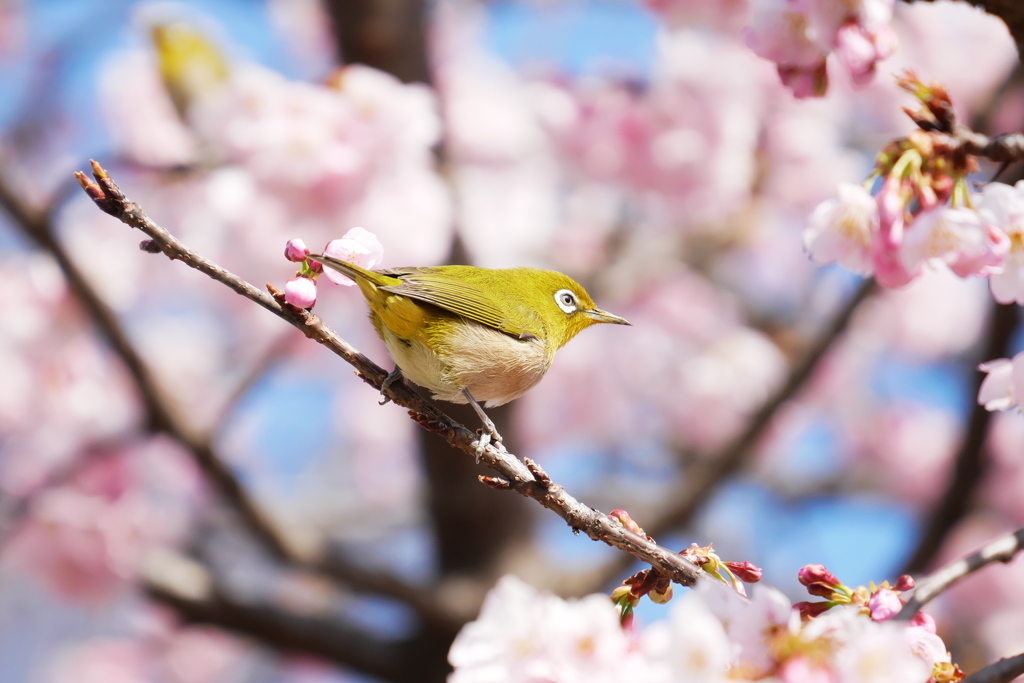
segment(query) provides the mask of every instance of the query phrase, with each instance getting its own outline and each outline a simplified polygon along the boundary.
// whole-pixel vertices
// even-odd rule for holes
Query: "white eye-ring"
[[[570,314],[576,312],[578,305],[576,296],[570,289],[561,289],[555,293],[554,297],[557,304],[561,310],[567,314]]]

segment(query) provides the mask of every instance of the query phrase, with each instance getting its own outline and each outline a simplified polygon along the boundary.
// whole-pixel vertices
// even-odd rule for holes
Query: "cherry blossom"
[[[1000,303],[1013,303],[1024,304],[1024,181],[1020,181],[1013,187],[998,183],[989,183],[983,188],[979,200],[979,210],[988,222],[997,227],[1007,237],[1008,247],[1006,256],[1002,263],[1002,267],[989,276],[989,283],[993,297]]]
[[[1011,359],[998,359],[982,363],[978,369],[987,374],[979,390],[978,403],[985,406],[988,411],[1003,410],[1018,407],[1021,399],[1024,395],[1024,351],[1016,355]]]
[[[863,274],[872,273],[872,246],[879,232],[879,212],[877,202],[862,186],[844,183],[837,188],[838,198],[826,200],[815,208],[808,221],[808,227],[804,234],[804,246],[813,259],[822,263],[836,262],[850,270]]]
[[[324,249],[323,254],[348,262],[366,269],[371,269],[378,265],[383,257],[383,247],[374,234],[360,227],[356,227],[348,231],[342,238],[329,242]],[[327,267],[324,272],[332,282],[346,286],[352,286],[356,284],[350,278]]]
[[[913,229],[907,230],[901,253],[904,265],[910,273],[924,263],[947,265],[955,274],[961,277],[972,275],[987,275],[998,270],[1010,247],[1010,241],[1004,233],[994,226],[987,224],[979,212],[963,207],[939,207],[921,213],[914,220]]]

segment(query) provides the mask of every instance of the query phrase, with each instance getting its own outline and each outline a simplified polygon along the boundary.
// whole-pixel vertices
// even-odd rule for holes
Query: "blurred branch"
[[[178,260],[218,281],[299,329],[308,337],[323,345],[354,367],[361,378],[379,391],[388,373],[341,338],[312,313],[284,304],[283,293],[268,285],[270,295],[190,250],[168,232],[147,217],[140,206],[128,200],[100,166],[93,161],[94,183],[82,173],[76,174],[83,187],[100,209],[149,236],[151,241],[143,242],[147,251],[161,252],[173,260]],[[685,558],[626,529],[617,521],[598,511],[584,505],[570,495],[561,486],[540,475],[502,447],[489,444],[478,459],[501,476],[490,481],[499,488],[510,489],[535,500],[564,519],[574,531],[582,531],[591,538],[621,549],[659,569],[674,581],[691,586],[701,572]],[[453,420],[409,385],[396,382],[389,387],[387,395],[393,402],[408,409],[411,417],[426,429],[441,436],[453,447],[475,459],[480,438],[463,425]]]
[[[919,580],[910,600],[906,603],[897,618],[905,620],[911,619],[923,606],[962,579],[985,566],[994,562],[1009,563],[1024,547],[1024,528],[998,538],[965,558],[956,561]]]
[[[54,257],[68,281],[70,288],[104,337],[124,363],[138,388],[146,408],[151,429],[168,434],[183,444],[193,455],[201,468],[227,502],[237,511],[245,524],[271,553],[280,558],[292,557],[293,551],[278,530],[208,443],[191,434],[181,418],[175,414],[153,375],[128,337],[115,314],[100,297],[56,238],[51,213],[33,211],[23,204],[16,192],[4,181],[0,181],[0,204],[26,236],[34,240]]]
[[[859,289],[835,316],[831,324],[808,348],[802,360],[793,366],[785,382],[762,406],[752,417],[743,431],[718,451],[695,464],[676,494],[670,495],[670,500],[679,501],[652,521],[644,521],[643,525],[652,536],[658,537],[687,525],[699,509],[712,497],[723,480],[746,465],[754,447],[781,407],[795,396],[810,378],[821,360],[846,330],[855,311],[878,290],[874,280],[869,279],[863,282]],[[628,568],[628,559],[618,558],[607,566],[600,569],[580,587],[580,592],[589,592],[609,584]]]
[[[382,70],[395,76],[404,82],[431,83],[426,42],[428,16],[424,0],[328,0],[326,6],[333,22],[340,55],[344,64],[360,63]]]
[[[294,338],[286,332],[281,334],[276,338],[265,348],[257,359],[249,366],[218,409],[214,418],[210,421],[208,430],[211,435],[221,429],[242,399],[246,396],[249,391],[289,349]]]
[[[168,434],[189,451],[227,504],[237,512],[247,528],[271,555],[294,566],[321,572],[337,580],[346,581],[355,590],[379,594],[405,601],[428,623],[451,626],[465,621],[466,615],[454,611],[433,598],[429,592],[411,588],[397,578],[379,570],[357,570],[346,565],[339,556],[315,556],[301,551],[260,507],[219,455],[209,440],[191,433],[175,413],[143,360],[128,338],[116,315],[101,299],[55,237],[50,212],[35,212],[27,208],[10,186],[0,179],[0,204],[26,236],[36,241],[53,256],[64,273],[75,296],[127,367],[138,388],[146,408],[151,430]],[[30,501],[26,500],[15,504],[14,513],[23,513]]]
[[[1018,677],[1024,674],[1024,653],[1011,657],[1002,659],[979,670],[963,679],[960,683],[1009,683]]]
[[[973,503],[973,492],[980,483],[988,467],[988,459],[984,445],[992,414],[982,406],[975,404],[960,446],[946,490],[934,506],[915,549],[900,573],[914,574],[923,571],[937,552],[949,531],[969,513]],[[1004,305],[993,302],[987,333],[987,345],[982,360],[1007,357],[1011,351],[1012,336],[1017,324],[1018,308],[1015,304]],[[984,376],[981,372],[975,372],[972,397],[977,396]]]
[[[263,603],[256,604],[235,599],[219,586],[206,568],[182,556],[161,552],[158,558],[151,558],[144,568],[143,587],[150,597],[172,609],[186,622],[210,624],[249,636],[270,647],[282,651],[312,654],[385,680],[398,682],[423,680],[423,669],[428,667],[409,642],[380,640],[369,635],[361,628],[335,617],[328,618],[299,615],[282,607]],[[434,668],[443,669],[446,665],[443,661],[432,663]]]

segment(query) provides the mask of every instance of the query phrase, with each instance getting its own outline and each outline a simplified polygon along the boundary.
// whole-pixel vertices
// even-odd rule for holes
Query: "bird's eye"
[[[562,289],[555,293],[555,300],[561,310],[567,314],[571,314],[577,310],[577,300],[575,294],[571,291],[567,289]]]

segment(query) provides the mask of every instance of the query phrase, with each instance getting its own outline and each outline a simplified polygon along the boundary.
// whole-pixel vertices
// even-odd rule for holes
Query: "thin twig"
[[[323,573],[357,591],[378,594],[404,601],[428,623],[450,627],[465,621],[466,616],[435,598],[431,591],[413,588],[388,572],[353,567],[335,554],[314,554],[301,552],[296,544],[290,541],[250,495],[216,451],[209,438],[191,433],[171,408],[171,403],[164,395],[154,377],[128,337],[119,320],[80,271],[54,235],[52,219],[49,212],[39,212],[29,209],[10,186],[0,180],[0,204],[26,236],[36,241],[54,257],[68,281],[70,289],[125,365],[137,386],[147,412],[150,429],[167,434],[179,442],[192,456],[227,504],[236,511],[247,528],[271,555],[296,567]],[[12,501],[12,511],[16,517],[24,513],[29,501]],[[5,524],[7,534],[17,522],[14,517]]]
[[[165,396],[156,379],[130,340],[116,315],[100,297],[54,235],[52,219],[47,213],[29,210],[7,183],[0,182],[0,204],[25,234],[38,243],[54,257],[68,281],[70,287],[101,333],[124,363],[138,388],[148,414],[148,421],[155,431],[165,432],[185,446],[225,500],[237,511],[245,524],[271,553],[281,559],[293,557],[294,551],[267,515],[249,495],[231,470],[215,453],[209,444],[191,432],[184,422],[171,408],[171,403]]]
[[[867,280],[835,316],[831,324],[810,347],[800,362],[794,366],[784,384],[767,400],[750,420],[744,430],[716,453],[702,459],[703,464],[695,466],[672,499],[678,502],[662,512],[660,516],[652,520],[645,520],[643,526],[655,538],[685,526],[716,491],[719,483],[745,465],[758,441],[781,407],[796,395],[812,375],[819,363],[845,331],[856,310],[878,290],[874,280]],[[580,591],[589,592],[609,584],[629,568],[629,558],[617,558],[593,574],[589,580],[581,582]]]
[[[1002,659],[979,670],[963,679],[960,683],[1009,683],[1024,674],[1024,653],[1011,657]]]
[[[911,598],[904,606],[897,618],[905,620],[911,619],[927,603],[970,574],[993,562],[1009,563],[1024,547],[1024,528],[997,538],[965,558],[953,562],[918,581]]]
[[[149,236],[157,249],[173,260],[179,260],[223,284],[301,330],[308,337],[325,346],[355,368],[362,379],[379,391],[388,373],[341,338],[312,313],[284,304],[283,294],[272,288],[273,297],[189,249],[166,230],[148,218],[140,206],[128,200],[99,165],[93,162],[94,183],[81,173],[76,174],[83,187],[99,208]],[[518,458],[504,449],[491,444],[484,449],[480,461],[510,482],[512,489],[558,514],[575,530],[584,532],[591,538],[626,551],[635,557],[654,566],[680,584],[693,585],[701,571],[682,556],[627,530],[617,521],[598,511],[583,505],[557,484],[542,485]],[[453,447],[472,457],[476,458],[479,437],[463,425],[451,419],[432,402],[404,383],[393,383],[387,392],[390,400],[408,409],[412,418],[424,428],[441,436]]]
[[[143,589],[149,597],[171,608],[186,622],[215,625],[253,638],[278,651],[312,654],[383,680],[396,681],[410,680],[403,661],[414,656],[412,641],[391,641],[374,637],[358,626],[339,617],[306,616],[264,601],[242,600],[232,596],[205,567],[185,557],[161,551],[158,557],[150,557],[143,563],[141,581]]]

